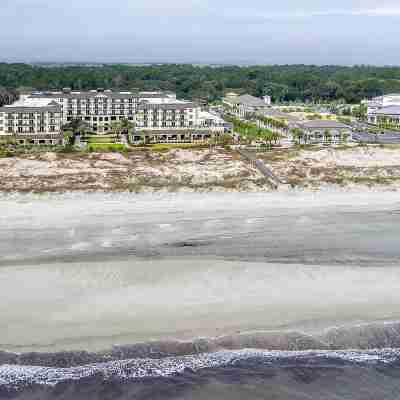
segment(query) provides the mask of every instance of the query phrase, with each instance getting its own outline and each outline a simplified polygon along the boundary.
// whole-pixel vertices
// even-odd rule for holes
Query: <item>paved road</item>
[[[393,144],[400,144],[400,132],[386,132],[385,134],[381,134],[377,135],[365,132],[354,132],[353,135],[353,140],[356,141],[364,143],[370,143]]]

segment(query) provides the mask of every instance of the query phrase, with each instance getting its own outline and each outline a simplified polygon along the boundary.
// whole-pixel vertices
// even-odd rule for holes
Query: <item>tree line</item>
[[[16,101],[17,100],[19,96],[16,90],[14,89],[7,89],[3,87],[0,87],[0,107],[4,106],[5,105],[9,105]]]
[[[351,67],[336,66],[288,65],[254,66],[222,66],[216,67],[173,64],[143,66],[127,65],[79,66],[61,66],[51,67],[23,64],[14,64],[0,63],[0,86],[9,89],[22,91],[34,90],[57,89],[68,87],[77,90],[100,88],[108,89],[151,90],[169,90],[177,93],[179,97],[210,102],[220,100],[226,92],[248,93],[255,96],[270,95],[275,102],[335,102],[358,103],[363,99],[388,93],[400,91],[400,67],[355,66]]]

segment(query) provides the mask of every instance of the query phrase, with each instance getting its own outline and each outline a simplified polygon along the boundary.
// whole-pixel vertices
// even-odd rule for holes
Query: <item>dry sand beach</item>
[[[0,235],[1,262],[0,271],[1,312],[3,328],[0,335],[0,348],[13,351],[48,351],[78,349],[100,350],[114,345],[164,339],[191,339],[203,336],[211,337],[263,330],[299,330],[312,333],[336,326],[385,320],[398,321],[400,274],[397,265],[400,255],[398,244],[399,226],[396,222],[400,200],[396,192],[383,193],[261,194],[169,194],[15,195],[3,196]]]
[[[283,192],[171,193],[160,191],[149,193],[4,193],[0,195],[1,214],[0,219],[0,398],[27,399],[85,399],[86,393],[97,399],[235,399],[246,398],[263,399],[266,391],[278,399],[337,398],[338,390],[334,382],[341,381],[340,399],[395,398],[392,394],[398,392],[400,325],[399,217],[400,199],[396,190],[341,188],[330,186],[318,191],[292,190]],[[370,397],[358,389],[360,380]]]

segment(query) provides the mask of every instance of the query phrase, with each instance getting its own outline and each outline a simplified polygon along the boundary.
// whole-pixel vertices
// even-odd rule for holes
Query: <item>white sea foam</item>
[[[372,350],[364,352],[358,351],[296,351],[265,351],[250,349],[245,349],[238,351],[224,351],[213,353],[202,354],[194,356],[172,357],[161,359],[136,359],[115,361],[69,368],[52,368],[36,366],[26,366],[6,365],[0,366],[0,386],[17,388],[34,384],[54,386],[59,383],[70,380],[78,380],[99,374],[103,375],[104,379],[108,380],[113,378],[125,380],[148,378],[167,377],[181,373],[188,369],[195,371],[207,368],[215,368],[233,365],[238,362],[256,358],[260,362],[273,365],[293,360],[297,365],[301,365],[302,359],[306,361],[311,359],[315,362],[327,360],[335,361],[344,361],[356,364],[371,365],[392,363],[400,357],[400,351],[396,349]]]

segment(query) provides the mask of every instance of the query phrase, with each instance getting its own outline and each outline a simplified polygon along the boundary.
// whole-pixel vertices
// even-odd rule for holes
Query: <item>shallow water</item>
[[[181,339],[189,343],[199,337],[211,338],[179,351],[190,353],[207,349],[258,347],[286,350],[318,347],[347,349],[357,346],[364,349],[396,345],[399,331],[396,321],[400,321],[400,270],[397,265],[400,258],[400,196],[396,193],[370,193],[269,194],[187,194],[131,195],[126,194],[10,195],[1,197],[0,236],[0,350],[23,353],[31,351],[52,353],[67,350],[102,351],[116,346],[158,340],[164,354],[174,353],[175,345],[161,345],[166,340]],[[134,357],[128,352],[122,352],[117,359]],[[331,331],[334,326],[347,331]],[[294,333],[307,336],[291,338]],[[357,325],[368,329],[353,329]]]

